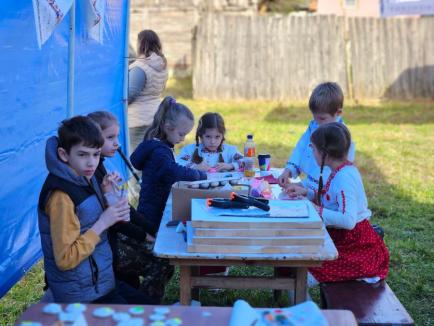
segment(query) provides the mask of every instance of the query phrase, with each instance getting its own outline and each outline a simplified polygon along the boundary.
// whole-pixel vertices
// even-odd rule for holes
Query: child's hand
[[[289,184],[289,180],[290,172],[289,170],[285,169],[282,173],[278,178],[278,182],[280,186],[284,188]]]
[[[288,197],[292,198],[302,196],[306,196],[307,194],[307,189],[299,185],[295,184],[289,184],[284,187],[286,194],[287,192]]]
[[[216,163],[218,164],[214,167],[217,171],[218,172],[225,170],[228,171],[233,170],[234,168],[233,164],[229,163],[219,162],[221,163]]]
[[[211,168],[209,165],[204,162],[199,163],[201,164],[196,164],[194,168],[198,170],[206,172],[207,171]]]
[[[121,182],[122,182],[122,178],[118,172],[112,172],[112,173],[105,175],[102,182],[101,187],[103,192],[105,193],[109,192],[113,190],[113,186]]]
[[[120,200],[117,204],[110,206],[102,213],[97,221],[91,229],[92,229],[99,235],[105,230],[111,226],[118,222],[125,221],[129,221],[130,211],[130,207],[128,203],[128,199],[125,198]]]

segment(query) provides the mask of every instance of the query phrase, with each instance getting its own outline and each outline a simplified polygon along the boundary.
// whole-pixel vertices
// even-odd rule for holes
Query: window
[[[346,7],[355,7],[357,4],[357,0],[344,0],[345,6]]]

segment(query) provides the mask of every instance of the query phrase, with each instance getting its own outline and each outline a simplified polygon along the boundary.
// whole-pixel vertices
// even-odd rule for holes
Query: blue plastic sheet
[[[37,42],[32,1],[1,0],[0,6],[0,181],[0,297],[4,295],[26,272],[41,256],[40,242],[37,223],[37,203],[40,190],[47,173],[44,160],[44,150],[46,139],[55,134],[59,123],[68,116],[67,101],[69,25],[71,13],[67,14],[40,50]],[[76,1],[75,51],[74,114],[86,114],[92,111],[103,109],[113,112],[120,119],[120,126],[124,125],[123,105],[124,63],[124,45],[127,40],[126,29],[128,1],[108,0],[104,20],[104,36],[103,45],[87,36],[83,4],[85,0]],[[114,162],[124,175],[126,171],[119,157],[115,157]],[[125,133],[123,129],[120,136],[122,148],[127,148],[125,141]]]

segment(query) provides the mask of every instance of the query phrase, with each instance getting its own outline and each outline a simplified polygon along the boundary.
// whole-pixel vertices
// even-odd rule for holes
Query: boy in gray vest
[[[112,254],[107,237],[107,230],[112,224],[129,219],[129,207],[127,199],[121,200],[116,204],[105,209],[102,191],[94,176],[100,157],[100,151],[104,141],[99,127],[88,117],[78,116],[64,121],[58,130],[58,137],[54,136],[47,140],[45,156],[47,168],[49,172],[42,189],[39,200],[38,215],[47,284],[53,293],[55,302],[70,303],[74,302],[113,303],[148,303],[147,297],[124,284],[116,286],[112,264]]]

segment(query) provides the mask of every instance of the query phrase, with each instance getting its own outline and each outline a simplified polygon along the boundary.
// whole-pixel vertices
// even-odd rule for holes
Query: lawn
[[[382,103],[373,105],[350,105],[345,107],[343,116],[352,133],[356,146],[356,163],[362,173],[370,207],[374,214],[372,221],[381,225],[385,230],[385,241],[391,253],[391,261],[388,283],[414,319],[417,325],[434,325],[434,317],[432,313],[434,298],[434,231],[434,103]],[[228,143],[241,147],[247,133],[254,133],[258,151],[272,153],[272,166],[282,167],[297,140],[304,131],[311,117],[305,104],[250,101],[235,102],[195,100],[191,99],[191,85],[189,81],[171,80],[166,93],[175,95],[179,101],[191,108],[197,118],[207,111],[218,111],[224,116],[227,130],[226,138]],[[39,299],[42,294],[43,274],[40,262],[0,301],[0,324],[12,324],[24,308]],[[272,303],[272,291],[245,291],[225,290],[216,295],[205,290],[201,292],[202,305],[231,305],[240,296],[256,306],[266,306]],[[165,303],[170,304],[178,300],[178,278],[176,274],[166,290]],[[269,274],[271,270],[267,268],[232,268],[231,273]],[[311,293],[314,299],[318,300],[318,291],[314,289]],[[192,142],[194,137],[194,131],[187,138],[186,142]]]

